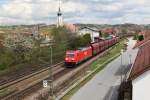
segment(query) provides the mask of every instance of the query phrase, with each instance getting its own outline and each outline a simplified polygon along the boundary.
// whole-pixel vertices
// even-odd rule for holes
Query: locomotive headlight
[[[68,58],[65,58],[65,60],[68,60]]]
[[[73,60],[75,60],[75,58],[70,59]]]

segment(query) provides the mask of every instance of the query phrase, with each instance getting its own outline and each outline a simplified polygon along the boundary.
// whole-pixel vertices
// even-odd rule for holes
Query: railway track
[[[23,77],[14,81],[8,83],[1,86],[0,87],[0,91],[5,90],[11,89],[15,90],[11,92],[14,92],[9,94],[9,92],[7,97],[7,95],[2,97],[0,97],[0,99],[4,98],[4,99],[14,94],[19,93],[19,92],[24,90],[28,88],[29,87],[30,87],[34,84],[39,83],[40,81],[49,77],[49,67],[44,69],[43,69],[34,73]],[[52,72],[53,72],[52,74],[54,75],[65,69],[66,68],[62,66],[64,66],[64,62],[61,62],[53,66],[52,67]]]
[[[12,82],[18,79],[23,78],[23,77],[28,75],[39,71],[43,69],[42,66],[49,66],[49,64],[43,64],[45,65],[40,65],[41,67],[39,68],[40,67],[38,66],[33,66],[36,67],[40,69],[36,70],[38,71],[34,71],[35,69],[30,68],[32,69],[28,69],[31,71],[27,72],[23,72],[7,77],[9,76],[6,77],[5,75],[3,79],[3,76],[0,81],[0,86],[1,86],[8,83]],[[45,69],[45,68],[44,67],[44,69]]]
[[[13,87],[17,86],[16,89],[18,90],[13,93],[5,97],[3,97],[3,100],[34,100],[37,96],[38,98],[39,93],[48,93],[49,89],[50,88],[43,88],[42,85],[42,80],[49,79],[49,72],[48,68],[47,68],[42,71],[37,72],[32,75],[21,80],[19,80],[11,84],[8,84],[0,88],[0,89],[9,88],[7,87]],[[54,92],[56,96],[60,95],[62,91],[68,87],[75,82],[78,77],[84,73],[86,73],[86,69],[88,69],[88,66],[94,61],[108,52],[108,50],[105,51],[94,57],[88,61],[87,61],[79,66],[74,68],[66,68],[62,63],[55,66],[52,70],[54,79],[53,83],[54,87]],[[33,81],[34,80],[36,81]]]
[[[61,93],[75,82],[77,81],[80,76],[81,78],[81,75],[85,75],[86,71],[88,70],[89,66],[92,62],[96,60],[100,57],[107,53],[107,51],[106,51],[102,53],[93,58],[77,67],[73,68],[69,68],[69,69],[67,68],[54,75],[54,79],[53,83],[54,87],[54,92],[55,96],[59,96]],[[25,90],[14,96],[14,99],[11,100],[15,100],[17,99],[20,100],[20,99],[27,100],[35,100],[35,98],[39,96],[40,93],[49,93],[47,92],[51,89],[47,88],[43,88],[42,85],[42,81]],[[11,98],[7,99],[8,100],[10,100],[10,99]],[[48,78],[47,79],[48,81]]]
[[[19,92],[18,90],[18,92],[11,95],[3,99],[6,100],[22,100],[27,97],[31,95],[32,95],[32,93],[36,92],[41,89],[43,88],[42,81],[40,81],[35,84]],[[60,85],[61,84],[60,81],[60,75],[62,77],[67,73],[68,73],[72,70],[74,69],[69,69],[65,68],[64,70],[59,72],[53,76],[54,78],[54,83],[56,83],[56,80],[58,84],[58,81]],[[46,78],[44,79],[49,80],[49,78]],[[25,99],[28,100],[32,100],[30,99]],[[55,84],[53,85],[57,86]]]
[[[0,86],[1,86],[5,84],[9,83],[16,80],[28,75],[39,71],[41,70],[49,67],[50,63],[46,63],[48,64],[36,64],[38,65],[34,64],[28,65],[27,64],[21,65],[23,66],[19,69],[13,69],[16,71],[11,71],[11,72],[6,74],[0,75]],[[61,61],[63,61],[61,58],[60,60],[56,62],[57,59],[55,57],[53,64],[54,65]]]

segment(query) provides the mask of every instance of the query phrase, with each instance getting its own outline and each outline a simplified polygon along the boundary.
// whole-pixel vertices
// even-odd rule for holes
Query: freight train
[[[98,54],[110,47],[117,43],[119,38],[117,37],[113,37],[113,38],[97,42],[89,44],[91,45],[87,47],[85,47],[79,48],[75,50],[69,51],[66,52],[65,59],[65,63],[66,65],[70,65],[73,66],[78,64]]]

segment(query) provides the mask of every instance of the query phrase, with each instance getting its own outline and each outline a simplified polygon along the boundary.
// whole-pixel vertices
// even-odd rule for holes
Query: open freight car
[[[89,47],[79,48],[76,50],[71,51],[67,51],[65,57],[65,64],[68,65],[76,65],[86,60],[91,57],[96,55],[110,47],[118,42],[118,38],[116,37],[106,40],[101,41],[93,43],[91,43],[91,45]]]

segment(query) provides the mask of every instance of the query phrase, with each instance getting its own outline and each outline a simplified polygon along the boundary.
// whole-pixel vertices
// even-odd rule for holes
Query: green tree
[[[3,50],[0,50],[0,70],[5,70],[3,69],[10,68],[15,62],[15,58],[14,60],[15,56],[15,55],[12,50],[8,49],[4,48],[6,49],[3,48]]]
[[[99,36],[102,37],[102,33],[103,32],[99,31]]]
[[[133,40],[137,40],[138,36],[139,35],[134,34]]]
[[[73,39],[75,35],[76,37],[76,33],[73,33],[65,27],[57,27],[59,28],[55,27],[54,27],[51,32],[54,40],[56,44],[58,41],[58,43],[62,42],[67,41],[67,42],[72,40],[72,37]]]
[[[139,35],[138,38],[139,42],[140,41],[144,40],[144,36],[143,35]]]
[[[78,36],[72,39],[72,41],[70,43],[70,47],[71,49],[75,49],[79,47],[84,47],[89,45],[91,41],[91,37],[90,34],[86,34],[82,36]]]
[[[79,37],[75,37],[71,40],[73,41],[70,41],[69,46],[71,50],[72,48],[72,50],[77,48],[81,46],[82,44],[82,39],[81,41],[82,37],[78,36]]]
[[[107,33],[102,33],[102,37],[106,38],[107,37],[110,35]]]
[[[37,63],[42,63],[46,62],[45,58],[49,57],[50,54],[47,53],[48,51],[50,53],[50,51],[48,47],[42,43],[44,40],[42,37],[37,37],[39,38],[33,37],[32,40],[33,45],[32,48],[30,48],[29,52],[26,53],[25,58],[27,62],[35,63],[39,62]]]
[[[83,41],[85,46],[90,44],[91,42],[91,35],[90,34],[87,34],[83,35]]]
[[[51,32],[52,33],[53,41],[54,39],[54,44],[55,46],[53,48],[54,53],[63,52],[64,52],[68,49],[70,49],[76,47],[76,46],[77,45],[72,42],[75,41],[77,36],[77,34],[72,32],[65,27],[57,27],[59,28],[55,27],[54,27]]]

